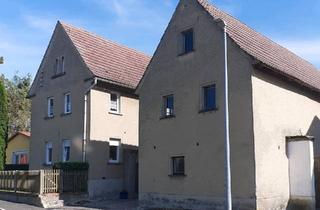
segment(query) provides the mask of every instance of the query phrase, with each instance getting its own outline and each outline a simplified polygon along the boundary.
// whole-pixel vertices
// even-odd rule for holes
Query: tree
[[[2,80],[0,80],[0,170],[3,170],[4,168],[5,160],[5,156],[6,140],[8,136],[8,109],[7,93],[4,85]]]
[[[17,72],[11,80],[7,79],[2,75],[1,78],[4,82],[6,90],[8,94],[7,98],[8,102],[8,132],[9,136],[11,136],[18,131],[26,131],[30,130],[31,106],[30,100],[26,98],[31,84],[31,77],[30,73],[25,76],[19,76]]]

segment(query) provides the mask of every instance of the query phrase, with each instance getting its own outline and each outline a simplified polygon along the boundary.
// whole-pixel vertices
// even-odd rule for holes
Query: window
[[[57,57],[55,60],[55,67],[54,65],[55,73],[54,71],[55,75],[59,74],[59,60]]]
[[[71,112],[71,95],[72,94],[68,93],[64,95],[64,113],[66,114],[70,114]]]
[[[28,164],[28,152],[26,151],[19,151],[17,152],[13,152],[12,159],[12,164]]]
[[[63,157],[62,158],[63,162],[66,162],[70,160],[70,156],[71,142],[70,140],[64,140],[63,143],[63,154],[62,152]]]
[[[64,59],[65,61],[64,56],[62,56],[61,59],[60,69],[60,73],[64,73]]]
[[[52,160],[53,152],[52,144],[51,142],[47,142],[45,146],[46,146],[45,149],[45,162],[47,165],[51,165],[52,164]]]
[[[165,117],[169,117],[174,115],[174,96],[172,95],[168,95],[163,97],[163,116]]]
[[[210,86],[206,86],[202,87],[202,110],[205,111],[214,110],[216,107],[216,90],[215,85],[208,85]]]
[[[120,140],[118,139],[110,139],[109,142],[109,162],[112,163],[119,163],[120,161]]]
[[[64,73],[64,63],[65,59],[63,55],[61,58],[56,58],[55,63],[54,70],[55,70],[54,74],[55,72],[55,75],[59,75]]]
[[[182,33],[183,43],[182,43],[183,48],[181,49],[183,49],[182,54],[186,54],[193,51],[194,49],[194,33],[193,29],[188,29],[190,30],[187,30],[183,32]]]
[[[120,111],[120,95],[116,93],[111,93],[110,96],[110,111],[115,113],[119,113]]]
[[[54,106],[54,99],[55,98],[52,97],[48,98],[47,103],[48,101],[48,110],[47,111],[48,117],[53,117],[54,115],[54,108],[53,110]]]
[[[184,156],[179,156],[175,157],[172,157],[172,175],[185,175],[185,165]]]

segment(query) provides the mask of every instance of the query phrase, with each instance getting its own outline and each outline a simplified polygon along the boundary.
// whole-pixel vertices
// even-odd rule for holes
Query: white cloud
[[[116,19],[116,24],[123,26],[135,27],[136,28],[154,29],[158,30],[160,25],[161,30],[163,30],[161,26],[165,26],[168,20],[163,15],[162,11],[159,11],[161,7],[154,7],[150,8],[147,1],[127,0],[94,0],[89,2],[93,2],[97,5],[102,9],[106,11],[114,14]],[[172,0],[164,0],[164,6],[168,7],[173,4]]]
[[[51,32],[56,22],[57,21],[53,18],[36,16],[37,15],[33,15],[27,14],[29,15],[23,15],[22,17],[23,19],[29,27],[36,29],[41,30],[45,32]]]
[[[320,69],[320,39],[301,40],[297,39],[293,39],[291,40],[279,40],[278,43],[287,48],[298,55],[307,60],[315,65]]]

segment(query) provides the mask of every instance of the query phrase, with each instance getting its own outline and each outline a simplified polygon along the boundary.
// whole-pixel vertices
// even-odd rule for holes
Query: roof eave
[[[312,92],[318,94],[316,95],[320,96],[320,89],[318,89],[315,87],[307,83],[286,73],[282,71],[272,67],[260,61],[258,61],[252,65],[256,69],[268,72],[273,71],[271,72],[278,74],[276,75],[281,75],[284,79],[295,84],[303,87]]]

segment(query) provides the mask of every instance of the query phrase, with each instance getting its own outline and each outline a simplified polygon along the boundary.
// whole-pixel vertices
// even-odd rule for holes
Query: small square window
[[[109,163],[119,163],[120,161],[120,140],[118,139],[110,139],[109,142]]]
[[[185,175],[185,157],[183,156],[179,156],[175,157],[172,157],[172,175]]]
[[[71,95],[72,94],[68,93],[64,95],[64,113],[66,114],[70,114],[71,112]]]
[[[111,93],[110,96],[110,111],[115,113],[119,113],[120,111],[120,95],[116,93]]]
[[[163,116],[166,117],[174,116],[174,96],[172,95],[168,95],[163,97]]]
[[[48,107],[47,110],[47,116],[49,117],[53,117],[54,115],[54,99],[53,97],[49,97],[47,100],[47,104],[48,102],[47,107]]]
[[[207,111],[216,109],[216,90],[215,85],[210,85],[202,87],[202,109],[203,111]]]
[[[186,54],[193,51],[194,49],[194,33],[193,29],[188,29],[190,30],[187,30],[183,32],[182,31],[183,45],[183,50],[182,54]]]

